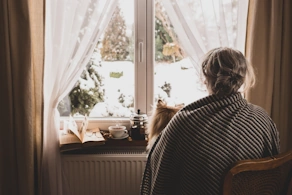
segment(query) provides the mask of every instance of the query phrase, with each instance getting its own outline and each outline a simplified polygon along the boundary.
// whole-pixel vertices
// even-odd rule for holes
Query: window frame
[[[155,0],[133,0],[134,6],[135,39],[134,64],[135,71],[134,80],[135,85],[134,90],[134,107],[135,113],[139,108],[142,113],[148,114],[146,115],[151,116],[152,106],[154,103],[154,80],[155,48],[154,38],[155,36]],[[109,125],[110,126],[117,123],[127,126],[127,128],[130,128],[130,117],[89,117],[89,124],[88,129],[98,127],[102,130],[107,130]],[[246,35],[244,39],[239,39],[237,43],[240,51],[244,54],[245,52],[245,45]],[[243,23],[238,23],[238,31],[242,37],[242,33],[246,32],[247,25]],[[240,22],[244,18],[246,18],[248,13],[239,12]],[[77,124],[81,124],[83,117],[74,117]],[[248,6],[249,0],[240,2],[240,5],[244,7]],[[61,128],[63,124],[62,121],[70,118],[66,116],[67,117],[61,117]]]
[[[134,66],[135,70],[134,81],[135,85],[134,90],[134,108],[136,112],[140,108],[141,113],[145,113],[149,116],[151,112],[154,99],[154,57],[155,53],[154,42],[154,26],[155,28],[154,20],[155,16],[154,15],[154,6],[155,0],[133,0],[134,6],[134,15],[135,35]],[[118,122],[118,124],[126,126],[129,130],[130,126],[130,117],[88,117],[89,122],[88,129],[99,127],[102,130],[108,130],[108,127]],[[77,125],[81,125],[84,117],[77,117],[73,117],[77,124]],[[60,124],[61,130],[63,127],[63,122],[69,119],[69,116],[62,116]]]
[[[135,101],[134,106],[135,110],[140,109],[142,113],[150,114],[151,110],[151,106],[154,101],[154,55],[155,51],[154,46],[154,0],[143,0],[145,1],[138,0],[134,0],[136,5],[135,6],[135,41],[135,52],[139,52],[135,57]],[[142,52],[140,45],[142,41]],[[142,57],[142,62],[140,61],[139,57]],[[143,20],[143,23],[139,22]]]

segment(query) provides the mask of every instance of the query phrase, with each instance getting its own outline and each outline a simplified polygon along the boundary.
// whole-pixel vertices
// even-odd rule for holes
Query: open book
[[[66,125],[67,127],[63,129],[65,130],[60,130],[60,137],[59,135],[60,141],[60,148],[61,152],[71,150],[80,149],[86,147],[94,146],[98,145],[102,145],[106,142],[104,138],[100,132],[99,128],[96,128],[88,130],[87,128],[88,124],[88,120],[86,116],[84,120],[82,123],[81,127],[79,129],[76,123],[72,117],[71,116],[69,122],[68,120]]]

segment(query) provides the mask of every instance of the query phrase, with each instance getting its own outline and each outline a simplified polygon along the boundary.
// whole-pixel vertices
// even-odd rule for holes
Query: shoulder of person
[[[269,121],[270,123],[270,125],[272,125],[274,129],[276,126],[276,125],[272,118],[271,117],[265,109],[260,106],[250,103],[248,103],[248,105],[251,109],[253,112],[255,117],[260,118],[266,121]]]
[[[260,113],[269,117],[270,117],[268,113],[265,109],[260,106],[250,103],[248,103],[248,105],[255,113],[259,113],[260,115]]]

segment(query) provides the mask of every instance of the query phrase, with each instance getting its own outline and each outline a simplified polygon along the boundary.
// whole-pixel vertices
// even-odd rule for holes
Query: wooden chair
[[[228,172],[225,178],[223,186],[223,195],[283,195],[292,195],[292,149],[291,151],[279,154],[273,157],[261,158],[263,159],[244,160],[238,161]]]

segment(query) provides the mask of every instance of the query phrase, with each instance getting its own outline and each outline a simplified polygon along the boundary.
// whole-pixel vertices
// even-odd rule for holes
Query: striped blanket
[[[239,92],[227,97],[220,98],[215,95],[208,96],[186,106],[177,113],[166,127],[157,140],[149,153],[148,158],[142,180],[141,189],[141,194],[146,195],[150,194],[157,195],[165,194],[169,195],[173,194],[178,195],[214,195],[221,194],[224,177],[227,171],[234,162],[245,159],[253,159],[265,157],[279,153],[279,137],[278,132],[274,123],[265,111],[261,107],[248,103]]]

